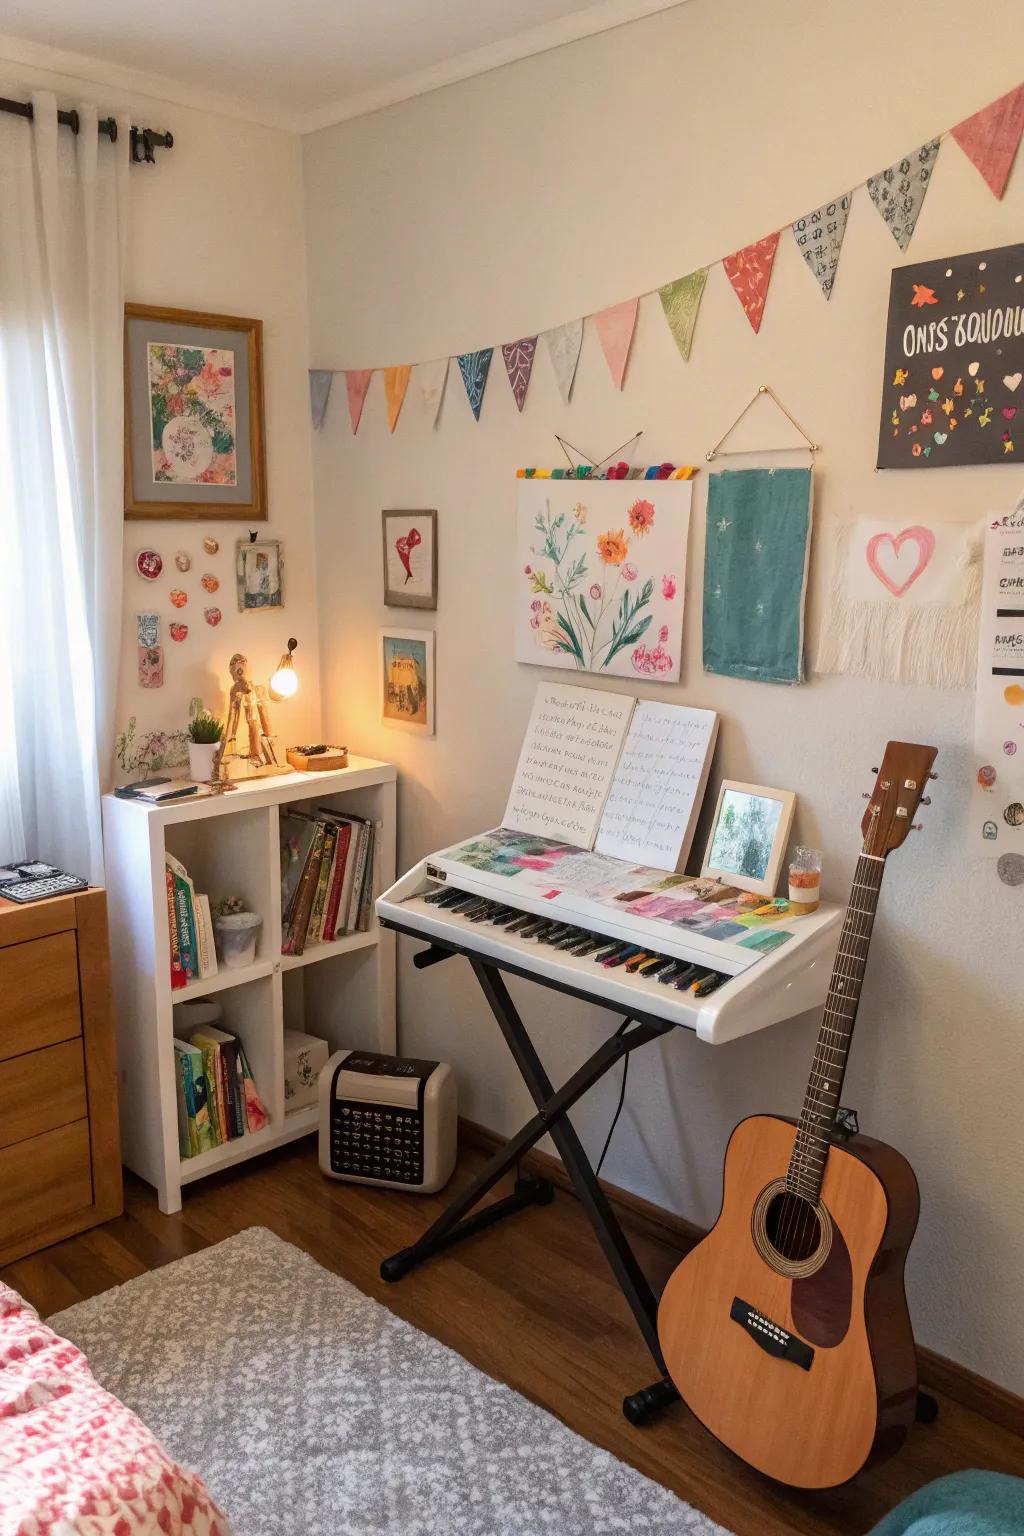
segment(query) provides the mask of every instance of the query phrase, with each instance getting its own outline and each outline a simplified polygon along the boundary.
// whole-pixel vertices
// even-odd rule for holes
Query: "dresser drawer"
[[[22,1238],[45,1232],[67,1217],[90,1207],[93,1197],[88,1120],[84,1119],[0,1150],[0,1240],[4,1249],[11,1248]]]
[[[74,1040],[14,1057],[0,1063],[0,1149],[84,1118],[88,1112],[84,1061],[81,1039]]]
[[[0,948],[0,1061],[82,1035],[76,934],[72,930]]]

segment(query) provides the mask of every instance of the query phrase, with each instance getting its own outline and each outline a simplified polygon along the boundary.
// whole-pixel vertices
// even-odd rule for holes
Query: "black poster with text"
[[[926,468],[1024,462],[1024,244],[894,268],[891,279],[877,467],[881,468]]]

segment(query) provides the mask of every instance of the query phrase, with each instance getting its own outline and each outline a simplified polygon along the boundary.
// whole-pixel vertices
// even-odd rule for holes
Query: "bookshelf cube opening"
[[[197,893],[208,896],[212,910],[224,898],[237,897],[262,920],[256,936],[256,961],[268,958],[277,953],[278,937],[274,921],[271,822],[269,809],[262,808],[237,812],[228,816],[169,824],[165,830],[165,850],[185,867]],[[224,967],[217,945],[219,966]]]

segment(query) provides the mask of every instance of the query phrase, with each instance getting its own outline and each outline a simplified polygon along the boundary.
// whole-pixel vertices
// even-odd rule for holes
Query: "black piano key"
[[[544,942],[552,946],[557,946],[558,942],[564,939],[571,930],[571,925],[564,922],[556,922],[552,926],[545,937]]]
[[[542,918],[531,917],[525,926],[519,929],[519,937],[526,939],[534,937],[539,931],[547,926],[547,920]]]
[[[492,926],[503,927],[522,915],[519,909],[507,906],[502,906],[493,913],[488,920]]]
[[[654,955],[649,957],[637,967],[637,973],[642,976],[651,977],[672,963],[662,955]]]
[[[580,943],[572,947],[569,952],[577,957],[583,957],[590,954],[599,948],[606,945],[609,941],[601,935],[588,934],[581,939]]]
[[[695,987],[694,992],[695,997],[703,997],[709,995],[729,979],[725,974],[713,972]]]
[[[677,979],[688,967],[685,962],[673,961],[670,966],[658,973],[657,979],[661,984],[668,985],[674,984]]]
[[[522,913],[519,917],[515,918],[505,929],[506,933],[518,933],[526,926],[535,920],[532,914],[526,913]]]
[[[454,907],[451,910],[466,918],[485,909],[489,904],[484,898],[474,897],[464,904],[458,904]]]
[[[694,990],[697,984],[708,978],[712,973],[698,966],[690,967],[690,973],[684,973],[676,979],[675,986],[677,990]]]
[[[441,886],[436,888],[427,894],[424,899],[427,904],[436,905],[441,903],[445,897],[451,895],[451,889],[446,886]]]
[[[625,968],[628,973],[633,974],[640,970],[642,965],[652,960],[653,956],[649,950],[641,949],[626,962]]]
[[[463,914],[468,916],[470,921],[477,923],[488,920],[494,913],[496,909],[496,903],[489,900],[480,908],[469,914]]]
[[[602,964],[607,968],[614,968],[620,966],[641,952],[640,946],[627,944],[624,948],[605,958]]]
[[[620,954],[626,959],[626,952],[632,950],[632,946],[621,941],[610,941],[605,947],[598,950],[590,956],[595,963],[605,964],[610,959]]]
[[[465,898],[466,893],[454,887],[450,887],[444,889],[436,904],[442,908],[447,909]]]
[[[555,942],[554,947],[557,950],[566,950],[571,948],[584,941],[585,936],[585,931],[575,927],[571,927],[568,932]]]
[[[475,906],[480,902],[481,898],[471,893],[462,893],[460,897],[451,904],[447,909],[455,913],[461,913],[470,908]]]

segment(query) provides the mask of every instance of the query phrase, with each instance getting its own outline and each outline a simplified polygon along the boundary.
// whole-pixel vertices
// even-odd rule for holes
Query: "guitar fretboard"
[[[880,886],[885,867],[884,859],[862,853],[857,865],[821,1023],[815,1053],[787,1175],[787,1189],[813,1202],[818,1200],[843,1083],[854,1024],[859,1003]]]

